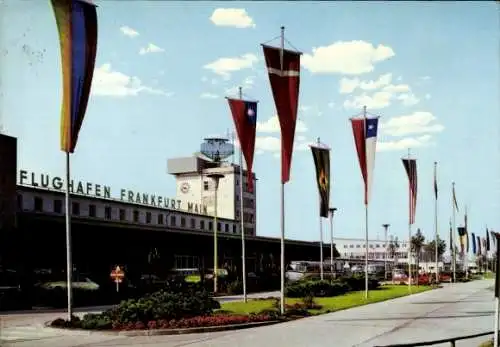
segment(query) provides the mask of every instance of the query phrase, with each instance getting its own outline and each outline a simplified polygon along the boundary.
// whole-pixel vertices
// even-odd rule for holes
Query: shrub
[[[107,315],[103,314],[86,314],[81,322],[81,328],[86,329],[100,330],[104,330],[111,329],[112,327],[112,322],[111,318]]]
[[[347,277],[343,277],[338,280],[341,283],[347,284],[353,292],[354,291],[360,291],[365,289],[365,278],[366,277],[357,275]],[[375,279],[370,279],[369,277],[368,287],[370,290],[377,289],[380,285],[379,281]]]
[[[119,323],[138,322],[142,322],[146,324],[150,321],[164,319],[169,320],[187,318],[197,316],[209,315],[216,309],[220,308],[220,304],[209,296],[208,292],[204,290],[196,290],[192,287],[190,290],[179,292],[169,292],[162,290],[146,296],[137,300],[132,299],[123,302],[116,307],[104,313],[114,321]]]
[[[285,292],[285,296],[292,298],[301,298],[309,296],[318,297],[329,297],[343,294],[349,291],[350,287],[345,283],[337,281],[307,281],[305,282],[296,282],[287,286]]]
[[[239,294],[243,293],[243,284],[241,281],[237,280],[236,280],[229,283],[228,282],[227,289],[227,293],[235,295],[235,294]]]

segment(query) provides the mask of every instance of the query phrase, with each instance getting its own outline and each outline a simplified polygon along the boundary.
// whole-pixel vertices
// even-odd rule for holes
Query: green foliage
[[[358,276],[352,276],[350,277],[344,277],[337,280],[329,281],[324,280],[322,281],[299,281],[288,285],[285,289],[285,296],[292,298],[319,297],[329,297],[341,295],[351,291],[357,291],[365,289],[365,281],[364,277]],[[379,287],[379,281],[370,278],[369,283],[369,289],[373,290]]]
[[[234,295],[243,293],[243,285],[242,281],[236,280],[229,283],[228,282],[227,289],[227,293],[231,295]]]
[[[440,257],[445,253],[446,249],[446,244],[445,240],[442,240],[438,235],[438,257]],[[431,240],[433,241],[428,242],[424,247],[425,252],[429,254],[435,254],[435,240]]]

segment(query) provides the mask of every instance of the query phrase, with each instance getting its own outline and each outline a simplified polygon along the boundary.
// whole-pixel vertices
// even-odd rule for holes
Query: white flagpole
[[[409,272],[408,281],[408,286],[410,293],[411,291],[412,274],[411,271],[411,241],[412,229],[411,218],[409,218],[408,223],[408,231],[409,235],[408,240],[408,268]],[[412,195],[410,181],[408,185],[409,203],[409,213],[411,216],[412,210]],[[410,149],[408,149],[408,163],[410,169]],[[411,170],[409,170],[409,180],[411,180]]]
[[[284,212],[285,206],[284,188],[284,184],[281,180],[281,201],[280,205],[281,209],[281,238],[280,242],[281,246],[281,256],[280,263],[281,267],[280,276],[281,287],[280,298],[280,306],[281,314],[285,314],[285,294],[284,296],[285,288],[285,210]],[[281,28],[281,40],[280,63],[280,69],[282,73],[283,71],[284,40],[285,42],[284,34],[285,28],[283,25]],[[281,172],[283,171],[283,158],[281,158]],[[283,156],[283,151],[281,148],[281,157]]]
[[[71,214],[72,212],[70,206],[70,154],[68,150],[65,154],[66,156],[66,169],[65,192],[65,210],[66,214],[65,218],[66,226],[66,257],[67,285],[67,308],[68,319],[70,322],[73,314],[72,309],[72,275],[73,271],[72,258],[71,226]]]
[[[368,269],[369,244],[368,219],[368,200],[367,198],[365,205],[365,299],[367,300],[369,296],[369,290]],[[364,140],[366,144],[366,127],[367,117],[366,106],[363,107],[364,127],[364,131],[365,133]],[[370,180],[367,176],[366,187],[365,186],[366,191],[365,193],[368,199],[368,190],[370,188],[368,184]]]
[[[320,242],[320,279],[324,281],[324,271],[323,267],[324,263],[323,246],[323,228],[322,224],[321,207],[321,195],[318,191],[319,197],[319,222]],[[318,136],[317,142],[319,148],[320,145],[320,138]]]
[[[438,249],[438,194],[436,190],[435,192],[435,198],[434,215],[435,241],[435,259],[436,279],[436,283],[439,283],[439,266],[438,254],[439,256]],[[435,190],[437,186],[437,162],[434,162],[434,168]]]
[[[336,210],[336,208],[329,208],[330,216],[329,214],[330,220],[330,271],[333,279],[334,265],[334,226],[333,222],[334,214]]]
[[[247,276],[246,269],[246,258],[245,235],[244,219],[243,200],[244,202],[243,195],[244,190],[243,187],[243,155],[241,146],[240,142],[239,160],[239,164],[240,168],[239,172],[240,188],[240,227],[242,247],[242,276],[243,292],[244,302],[247,303],[247,297],[246,276]],[[242,87],[239,87],[239,98],[242,99]]]
[[[456,216],[455,195],[455,182],[452,182],[452,205],[453,209],[452,214],[452,229],[453,249],[452,247],[453,255],[453,282],[456,283],[456,249],[455,245],[456,245]]]

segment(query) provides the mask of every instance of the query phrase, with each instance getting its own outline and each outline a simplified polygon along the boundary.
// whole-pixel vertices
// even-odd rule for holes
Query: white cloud
[[[203,92],[205,93],[200,94],[200,97],[206,99],[214,99],[219,98],[219,96],[215,94],[207,92]]]
[[[129,76],[123,73],[117,71],[113,71],[110,63],[105,63],[94,70],[94,74],[92,86],[92,95],[123,97],[126,96],[134,96],[140,93],[147,93],[168,96],[172,96],[173,93],[145,86],[139,78],[134,76]]]
[[[258,132],[267,133],[279,133],[280,131],[280,127],[279,120],[277,115],[276,115],[266,120],[268,121],[261,122],[257,122],[257,130]],[[296,130],[295,128],[296,133],[300,133],[307,132],[308,129],[305,123],[299,119],[297,119],[296,124]]]
[[[392,94],[388,92],[383,91],[379,91],[370,96],[363,92],[363,94],[344,101],[343,105],[345,109],[361,109],[364,105],[369,109],[381,109],[386,107],[390,105],[391,97],[392,99]]]
[[[280,157],[281,147],[281,141],[279,137],[269,136],[257,136],[255,144],[255,153],[258,155],[266,153],[272,153],[276,157]],[[294,151],[300,151],[309,150],[309,144],[313,143],[303,136],[299,135],[295,137]],[[239,148],[239,143],[237,139],[235,139],[235,147]]]
[[[437,133],[444,130],[444,126],[438,123],[436,118],[431,112],[417,111],[409,115],[405,115],[391,118],[386,122],[381,124],[380,127],[383,133],[393,136],[403,136],[412,134],[433,133]]]
[[[398,95],[397,99],[401,101],[402,101],[403,105],[408,106],[412,106],[418,104],[420,101],[414,94],[410,92],[411,93],[406,93]]]
[[[393,85],[395,84],[389,84],[383,88],[383,92],[384,91],[391,93],[402,93],[409,92],[411,89],[409,85],[405,84],[399,84]]]
[[[229,79],[232,72],[238,71],[244,69],[251,68],[258,60],[257,56],[248,52],[240,57],[234,57],[232,58],[228,57],[220,58],[212,62],[205,65],[204,68],[210,70],[214,73],[219,75],[226,79]]]
[[[165,51],[164,49],[152,43],[149,43],[146,47],[140,48],[139,53],[140,55],[144,55],[150,53],[160,53]]]
[[[139,34],[137,31],[130,27],[126,26],[122,26],[121,28],[120,26],[120,31],[126,36],[131,37],[129,38],[134,38],[140,35]]]
[[[363,81],[356,77],[352,79],[348,78],[341,78],[340,83],[339,92],[342,94],[346,94],[351,93],[357,88],[364,90],[374,90],[390,84],[392,80],[392,73],[388,73],[382,75],[376,80]]]
[[[305,53],[302,58],[301,63],[307,70],[313,73],[336,73],[352,75],[357,75],[373,71],[376,63],[386,60],[396,55],[391,47],[380,44],[376,47],[371,43],[363,41],[338,41],[328,46],[314,47],[311,54]]]
[[[425,81],[432,79],[431,78],[430,76],[423,76],[419,78],[422,80]]]
[[[245,9],[229,8],[216,8],[209,19],[217,26],[225,26],[239,28],[247,28],[256,26],[252,18],[248,14]]]
[[[431,97],[431,95],[430,94],[426,94],[425,97],[425,99],[429,100]]]
[[[238,86],[234,86],[225,90],[226,95],[230,95],[234,96],[239,94],[239,87],[242,87],[242,92],[243,94],[248,90],[253,88],[255,81],[255,76],[246,76]]]
[[[326,105],[330,108],[334,108],[335,104],[334,102],[330,102]]]
[[[432,138],[430,135],[426,134],[418,137],[409,137],[393,141],[382,141],[377,143],[377,151],[391,151],[406,150],[410,148],[414,148],[425,147],[433,145]]]

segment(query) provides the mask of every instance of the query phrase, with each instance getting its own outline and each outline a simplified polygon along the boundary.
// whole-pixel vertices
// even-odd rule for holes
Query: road
[[[271,326],[244,330],[213,333],[167,336],[139,337],[124,337],[112,336],[99,333],[80,333],[76,336],[70,332],[61,332],[57,330],[37,328],[27,324],[49,320],[49,314],[42,314],[28,318],[10,316],[6,327],[0,334],[0,339],[4,338],[5,342],[1,346],[28,347],[34,346],[41,347],[136,347],[140,346],[157,347],[231,347],[269,347],[321,347],[325,346],[346,347],[352,346],[361,347],[383,346],[393,343],[408,343],[417,341],[438,339],[460,335],[465,335],[492,330],[493,320],[493,280],[483,280],[463,284],[447,285],[441,289],[352,309]],[[35,339],[28,340],[21,333],[23,329],[38,329]],[[477,346],[485,338],[457,343],[457,346]]]

